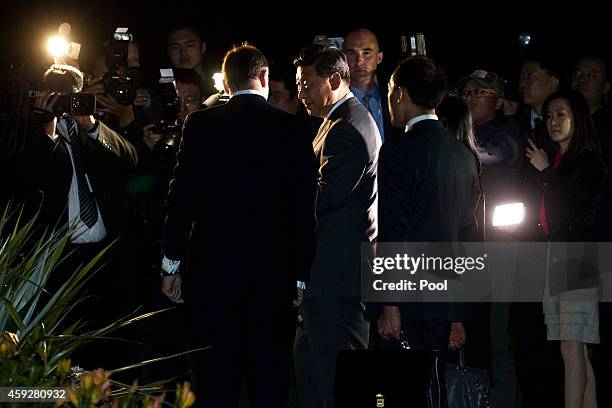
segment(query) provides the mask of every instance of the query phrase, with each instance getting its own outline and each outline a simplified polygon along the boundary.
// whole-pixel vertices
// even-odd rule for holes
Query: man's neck
[[[361,91],[362,92],[366,93],[370,92],[373,88],[377,86],[377,79],[376,75],[371,75],[373,76],[362,78],[351,78],[351,86]]]
[[[194,67],[193,70],[199,74],[201,76],[203,76],[205,74],[203,69],[201,65],[198,65]]]
[[[411,111],[409,111],[407,117],[406,122],[407,122],[419,116],[426,115],[434,115],[436,114],[435,109],[418,108]]]
[[[595,113],[596,111],[602,107],[601,100],[602,99],[598,98],[595,100],[588,100],[589,109],[591,114]]]
[[[542,116],[542,109],[543,105],[541,102],[540,104],[534,105],[531,106],[531,109],[535,112],[537,116],[541,118]]]
[[[347,88],[342,90],[343,91],[337,90],[339,91],[335,92],[333,98],[331,99],[329,104],[324,107],[322,109],[320,117],[324,118],[327,117],[332,108],[351,91],[349,90],[347,86]]]

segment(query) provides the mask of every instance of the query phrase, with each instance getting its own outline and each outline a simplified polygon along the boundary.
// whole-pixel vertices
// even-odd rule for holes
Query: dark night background
[[[532,33],[535,42],[554,52],[569,65],[578,53],[596,51],[610,56],[609,42],[612,30],[609,22],[600,20],[603,10],[569,7],[566,16],[544,12],[534,14],[533,10],[515,3],[491,3],[485,7],[470,3],[462,9],[452,8],[440,2],[431,2],[415,8],[413,2],[387,2],[363,3],[303,2],[277,4],[251,2],[247,4],[230,2],[216,3],[202,1],[185,3],[178,2],[94,1],[10,1],[3,4],[0,63],[3,72],[10,64],[21,63],[27,57],[42,67],[46,65],[44,46],[46,38],[56,32],[60,23],[67,22],[72,26],[71,40],[82,44],[81,63],[86,62],[90,54],[111,36],[116,26],[129,27],[140,44],[142,65],[152,76],[156,69],[169,66],[165,53],[165,36],[169,26],[178,21],[196,21],[206,37],[208,48],[205,58],[205,67],[209,72],[219,71],[223,54],[231,45],[247,40],[257,46],[272,60],[290,59],[317,34],[340,36],[354,28],[362,26],[369,28],[377,34],[385,55],[383,71],[390,70],[399,57],[401,34],[425,32],[428,53],[445,67],[451,79],[465,75],[477,68],[484,68],[504,74],[511,80],[515,80],[519,69],[519,33]],[[563,10],[564,6],[558,4],[555,11]]]

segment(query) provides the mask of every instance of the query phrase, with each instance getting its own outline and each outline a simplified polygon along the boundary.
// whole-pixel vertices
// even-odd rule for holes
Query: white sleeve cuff
[[[91,133],[87,132],[88,136],[94,140],[97,140],[100,132],[100,123],[96,121],[96,125],[94,130]]]
[[[299,281],[297,281],[297,288],[304,290],[306,289],[306,287],[305,282]]]
[[[178,270],[181,261],[174,261],[169,259],[164,256],[162,262],[161,267],[164,271],[165,272],[169,274],[175,274]]]

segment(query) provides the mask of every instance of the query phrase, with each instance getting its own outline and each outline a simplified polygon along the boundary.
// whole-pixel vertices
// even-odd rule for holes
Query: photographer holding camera
[[[176,116],[178,128],[176,134],[180,136],[180,129],[188,114],[194,112],[203,108],[202,103],[202,99],[204,95],[204,85],[202,80],[196,71],[189,69],[183,69],[177,68],[173,70],[178,100],[177,108],[180,107]],[[153,151],[158,143],[164,138],[163,126],[152,124],[148,124],[143,129],[143,138],[148,148]],[[165,116],[172,116],[172,114],[168,114]],[[178,143],[173,144],[178,146]]]
[[[65,65],[53,65],[45,74],[45,89],[36,98],[34,105],[34,114],[48,139],[49,170],[42,190],[46,193],[44,206],[49,208],[49,214],[54,214],[51,220],[56,221],[64,210],[68,198],[68,217],[71,222],[76,222],[76,228],[70,241],[74,244],[85,244],[101,242],[117,236],[120,223],[113,217],[116,200],[112,199],[115,191],[114,173],[128,171],[136,166],[137,154],[133,146],[118,134],[94,118],[93,111],[85,112],[85,108],[92,109],[95,105],[82,103],[88,98],[77,97],[82,89],[83,78],[82,73],[75,68]],[[70,94],[73,104],[57,109],[59,100],[66,94]]]

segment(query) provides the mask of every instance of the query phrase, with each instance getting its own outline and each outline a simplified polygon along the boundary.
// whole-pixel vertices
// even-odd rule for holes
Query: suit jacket
[[[424,120],[415,124],[403,137],[386,141],[381,150],[379,168],[379,242],[444,242],[477,241],[477,231],[476,210],[480,196],[479,179],[475,159],[466,147],[446,131],[441,122],[436,120]],[[458,305],[426,303],[404,303],[400,307],[403,318],[433,318],[453,320],[462,320],[464,308]]]
[[[318,193],[316,205],[317,226],[316,233],[316,248],[311,271],[311,279],[305,293],[307,298],[360,297],[360,266],[361,242],[372,242],[377,237],[377,197],[376,168],[381,139],[375,121],[367,111],[354,96],[341,104],[321,126],[313,142],[314,151],[319,165],[318,178]]]
[[[167,200],[167,215],[163,243],[165,257],[176,260],[187,258],[185,294],[188,299],[219,304],[233,304],[244,301],[249,295],[272,299],[286,299],[295,293],[296,280],[308,281],[314,237],[314,157],[304,122],[272,106],[261,96],[245,94],[233,97],[226,104],[193,113],[186,120],[173,178]]]
[[[22,175],[11,194],[22,199],[39,202],[42,197],[40,221],[51,224],[68,222],[68,198],[73,172],[71,161],[66,145],[68,141],[61,136],[54,141],[45,134],[34,120],[25,135],[25,142],[22,150],[13,154],[11,161],[15,167],[13,170]],[[117,133],[100,122],[100,129],[96,141],[88,136],[85,130],[79,127],[78,131],[82,162],[91,184],[107,231],[108,238],[113,238],[119,235],[122,223],[121,216],[121,197],[124,188],[122,176],[135,168],[138,160],[135,148]],[[42,195],[34,192],[36,190],[42,192]]]

